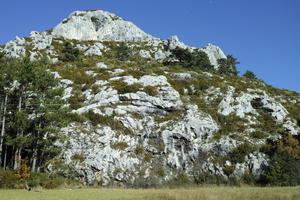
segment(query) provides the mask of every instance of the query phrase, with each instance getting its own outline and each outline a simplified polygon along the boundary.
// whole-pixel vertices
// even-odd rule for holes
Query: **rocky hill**
[[[117,185],[141,185],[162,184],[175,178],[188,179],[198,182],[208,182],[219,179],[226,180],[233,178],[238,180],[250,177],[257,179],[264,173],[272,163],[271,154],[265,149],[270,144],[274,145],[278,142],[297,138],[300,132],[300,97],[298,93],[274,88],[259,80],[219,73],[220,60],[228,59],[220,48],[211,44],[199,49],[183,44],[175,35],[165,40],[147,34],[132,23],[106,11],[75,11],[53,29],[43,32],[31,32],[30,37],[17,38],[1,47],[7,57],[18,58],[29,56],[31,60],[48,59],[47,67],[65,88],[64,97],[72,112],[73,122],[61,130],[68,139],[56,143],[63,150],[61,154],[47,163],[47,171],[53,173],[58,172],[68,174],[72,173],[80,180],[88,184]],[[212,67],[210,71],[189,67],[183,67],[177,59],[177,64],[169,64],[175,49],[183,49],[189,52],[205,52]],[[69,57],[65,48],[74,50],[75,60]]]

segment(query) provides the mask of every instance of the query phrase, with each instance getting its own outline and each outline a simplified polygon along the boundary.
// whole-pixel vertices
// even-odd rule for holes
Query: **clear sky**
[[[172,35],[176,35],[186,44],[198,47],[203,47],[209,42],[221,47],[226,54],[231,54],[238,58],[241,63],[238,68],[242,73],[247,69],[255,72],[259,78],[276,87],[300,92],[300,0],[23,0],[9,0],[1,2],[0,13],[0,44],[4,44],[18,36],[28,36],[32,30],[42,31],[52,28],[73,11],[77,10],[100,9],[110,11],[123,18],[133,22],[146,32],[158,37],[165,39]]]

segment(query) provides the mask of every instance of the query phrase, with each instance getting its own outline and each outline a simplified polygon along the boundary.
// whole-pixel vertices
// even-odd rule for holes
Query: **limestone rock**
[[[275,99],[271,97],[264,92],[262,93],[264,94],[254,94],[246,93],[242,92],[238,97],[234,97],[235,89],[235,88],[230,86],[226,95],[220,103],[218,112],[224,115],[228,115],[233,112],[238,116],[244,118],[247,113],[251,113],[257,115],[259,113],[255,110],[258,109],[262,109],[269,113],[273,116],[275,121],[281,122],[284,120],[288,113],[288,112],[279,102],[275,101]],[[257,92],[260,93],[259,89]]]
[[[188,47],[182,42],[180,41],[179,40],[177,36],[171,36],[167,41],[167,45],[169,50],[172,50],[178,47],[180,48],[184,48],[184,49]]]
[[[209,43],[206,47],[199,49],[205,52],[207,54],[210,61],[213,66],[214,64],[214,68],[217,69],[218,69],[218,59],[224,58],[227,59],[227,58],[223,51],[217,46],[210,44]]]
[[[155,40],[157,39],[152,36],[147,34],[137,27],[132,23],[124,20],[111,13],[105,11],[99,10],[94,11],[76,11],[71,14],[53,29],[52,34],[56,36],[60,36],[68,39],[85,40],[122,41],[130,41],[141,42]]]

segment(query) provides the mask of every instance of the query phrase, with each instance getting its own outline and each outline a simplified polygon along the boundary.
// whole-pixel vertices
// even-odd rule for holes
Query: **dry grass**
[[[186,189],[135,189],[86,189],[64,190],[44,190],[40,192],[20,190],[0,190],[0,199],[3,200],[300,200],[300,188],[298,187],[265,188],[251,187],[202,187],[204,188]]]

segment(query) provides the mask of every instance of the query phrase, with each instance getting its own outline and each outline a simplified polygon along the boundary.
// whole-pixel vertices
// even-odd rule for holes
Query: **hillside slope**
[[[181,43],[175,35],[167,40],[159,39],[145,33],[132,23],[105,11],[76,11],[51,30],[44,32],[32,32],[29,38],[17,38],[1,47],[8,57],[19,58],[28,55],[32,61],[43,59],[48,60],[47,68],[58,78],[65,89],[64,97],[72,111],[73,123],[61,130],[67,137],[65,141],[56,144],[64,150],[59,156],[48,162],[47,168],[48,172],[74,173],[77,178],[88,184],[98,183],[103,185],[118,184],[133,185],[162,184],[170,180],[188,178],[200,183],[210,181],[209,177],[220,177],[225,180],[232,178],[241,179],[248,175],[259,178],[272,161],[265,147],[269,144],[289,138],[297,138],[300,132],[299,122],[300,108],[300,94],[271,87],[259,80],[251,80],[244,77],[232,76],[218,73],[219,65],[218,60],[227,58],[220,48],[211,44],[198,50],[205,52],[214,70],[206,71],[196,68],[182,67],[180,63],[170,64],[165,62],[172,56],[173,50],[179,47],[192,52],[198,49]],[[66,52],[66,41],[71,49],[78,49],[77,59],[70,59]]]

